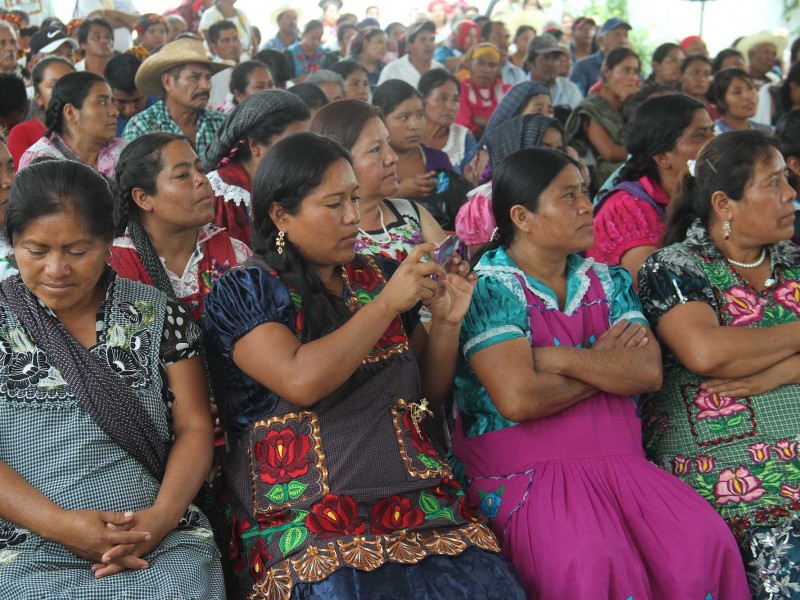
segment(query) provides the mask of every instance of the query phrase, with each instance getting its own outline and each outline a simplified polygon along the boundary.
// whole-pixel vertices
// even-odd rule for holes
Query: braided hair
[[[64,109],[68,104],[80,110],[93,85],[97,83],[105,83],[104,77],[93,73],[85,71],[69,73],[60,78],[53,88],[50,101],[47,108],[45,117],[46,137],[55,132],[62,136],[64,132]]]

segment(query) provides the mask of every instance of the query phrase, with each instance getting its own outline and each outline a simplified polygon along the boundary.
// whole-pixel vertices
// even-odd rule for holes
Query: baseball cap
[[[558,53],[562,53],[563,49],[559,45],[556,39],[551,35],[545,33],[530,40],[527,49],[529,55],[533,54],[538,55]]]
[[[30,44],[31,55],[34,56],[41,53],[49,53],[53,52],[63,44],[67,43],[75,49],[79,48],[77,42],[71,38],[67,37],[65,33],[62,29],[55,27],[49,27],[39,31],[31,37]]]
[[[626,21],[618,17],[614,17],[607,20],[602,26],[599,31],[599,35],[603,35],[608,32],[621,27],[625,27],[627,30],[631,30],[633,28]]]
[[[581,27],[585,25],[590,25],[596,27],[597,25],[594,19],[590,17],[578,17],[573,24],[573,29]]]
[[[417,35],[423,31],[425,31],[436,34],[436,25],[431,21],[424,21],[422,22],[414,23],[407,28],[405,35],[405,39],[409,44],[413,44]]]

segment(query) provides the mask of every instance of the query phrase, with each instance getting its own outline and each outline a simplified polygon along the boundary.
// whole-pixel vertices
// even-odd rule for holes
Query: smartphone
[[[435,191],[436,194],[443,193],[449,189],[450,181],[448,173],[444,170],[440,170],[435,178],[436,178],[437,185]]]
[[[449,235],[443,240],[433,254],[433,261],[444,267],[445,271],[449,271],[453,257],[456,253],[456,248],[458,240],[455,236]],[[432,279],[439,281],[439,276],[436,274],[432,274]]]

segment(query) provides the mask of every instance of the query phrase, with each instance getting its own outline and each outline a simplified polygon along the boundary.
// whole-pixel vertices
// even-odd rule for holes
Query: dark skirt
[[[387,563],[373,571],[367,572],[347,567],[337,570],[324,580],[318,583],[298,584],[293,589],[292,600],[433,600],[525,600],[526,596],[511,565],[501,555],[488,552],[472,546],[458,556],[437,555],[428,557],[418,563],[410,565]]]

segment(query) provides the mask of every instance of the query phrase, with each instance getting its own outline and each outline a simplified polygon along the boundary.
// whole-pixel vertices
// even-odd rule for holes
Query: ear
[[[517,205],[512,206],[509,213],[510,217],[516,228],[522,231],[527,232],[531,230],[532,224],[531,218],[533,213],[521,205],[517,204]]]
[[[131,193],[132,198],[141,211],[148,212],[152,212],[154,209],[151,197],[141,188],[134,188]]]
[[[247,143],[252,157],[259,160],[267,153],[268,147],[250,138]]]
[[[241,104],[244,100],[246,96],[242,93],[237,91],[234,94],[235,99],[237,104]]]
[[[656,164],[658,168],[667,170],[673,168],[674,166],[671,154],[670,152],[664,152],[651,156],[652,159]]]
[[[269,215],[273,222],[279,230],[286,231],[287,216],[288,216],[284,208],[277,202],[273,202],[269,210]]]
[[[719,219],[723,221],[731,221],[735,212],[735,202],[728,197],[724,192],[717,190],[711,195],[711,205],[714,212]]]
[[[161,78],[161,84],[165,91],[170,91],[173,86],[173,80],[172,76],[168,73],[162,73]]]
[[[77,114],[77,109],[71,104],[65,104],[63,111],[63,116],[66,121],[71,124],[76,123],[78,115]]]
[[[791,173],[795,175],[800,175],[800,158],[793,156],[791,156],[786,159],[786,164]]]

